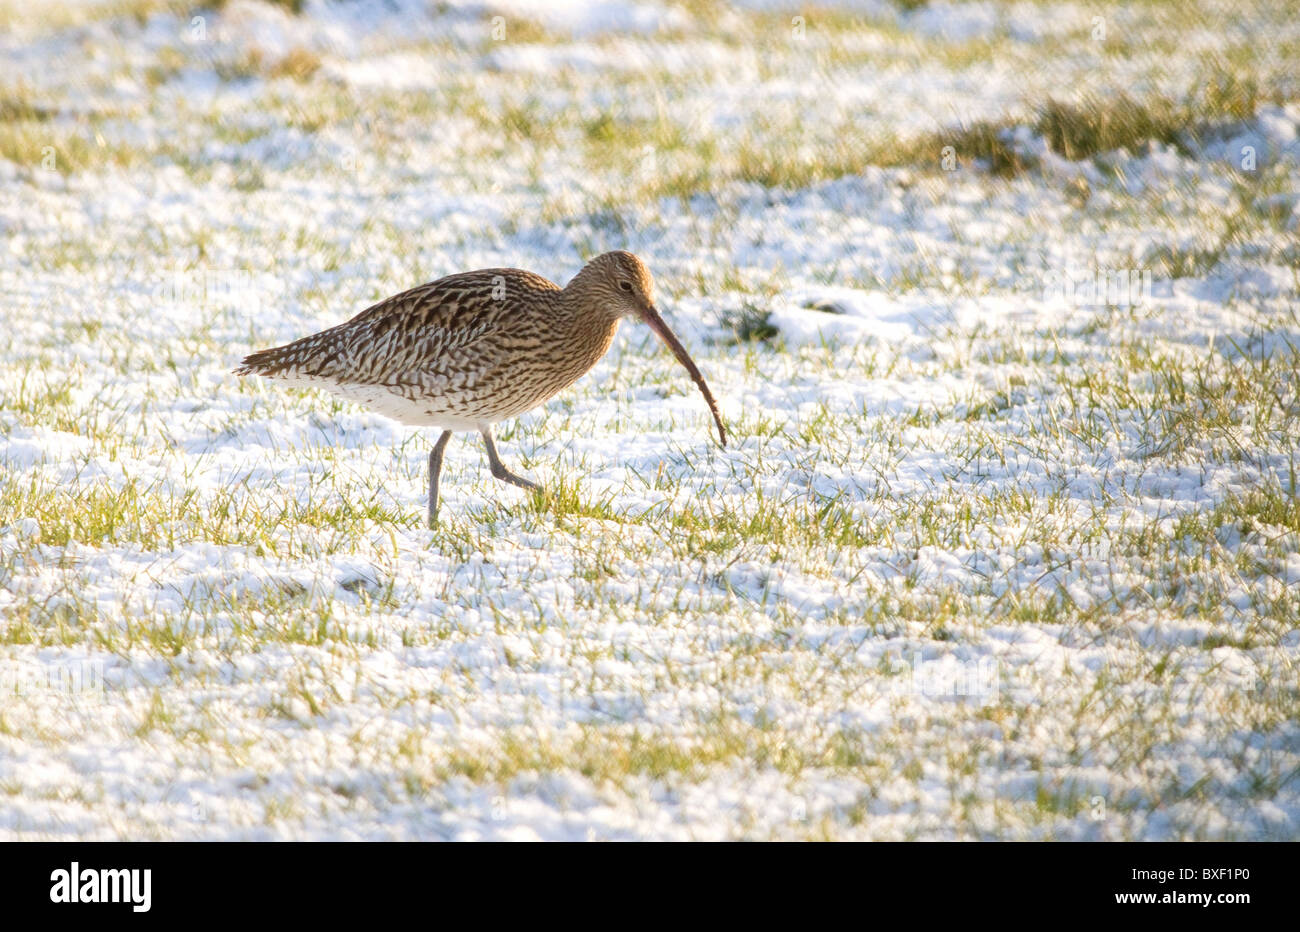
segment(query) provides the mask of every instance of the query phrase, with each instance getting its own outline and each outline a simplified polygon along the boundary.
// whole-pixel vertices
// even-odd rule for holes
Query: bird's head
[[[679,362],[684,366],[704,396],[717,425],[721,446],[726,446],[726,434],[716,402],[698,369],[684,347],[665,322],[655,305],[653,277],[642,261],[632,253],[620,250],[604,253],[590,260],[571,284],[582,291],[584,298],[603,308],[617,318],[630,317],[642,320],[670,349]]]
[[[605,253],[593,258],[580,273],[589,294],[597,298],[604,307],[619,317],[643,318],[647,310],[654,311],[654,283],[652,275],[641,260],[632,253],[620,250]]]

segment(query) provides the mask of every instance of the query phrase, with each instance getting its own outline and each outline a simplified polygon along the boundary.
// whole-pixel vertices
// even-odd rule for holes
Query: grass
[[[132,147],[109,142],[93,124],[73,125],[52,123],[47,112],[30,108],[20,109],[24,104],[10,102],[10,119],[0,118],[0,157],[30,172],[58,173],[64,176],[79,172],[131,167],[140,163],[142,155]]]
[[[305,4],[304,0],[265,0],[268,4],[278,7],[294,15],[301,14]],[[212,9],[220,11],[226,7],[228,0],[212,0],[210,5]]]
[[[733,332],[736,343],[770,343],[779,336],[779,329],[771,323],[771,312],[749,301],[745,301],[739,310],[730,310],[724,313],[721,321],[724,327]]]
[[[315,53],[300,47],[295,47],[273,65],[269,71],[270,77],[287,77],[300,82],[308,80],[321,66],[321,60]]]
[[[623,200],[634,204],[661,197],[689,198],[701,191],[719,192],[739,182],[795,190],[822,181],[859,174],[870,166],[907,167],[937,174],[958,167],[978,167],[1006,178],[1034,168],[1033,160],[1009,141],[1008,130],[1025,123],[1064,158],[1081,159],[1122,148],[1137,149],[1150,142],[1177,143],[1212,126],[1249,117],[1261,103],[1286,99],[1285,80],[1262,63],[1221,55],[1203,55],[1183,97],[1151,93],[1138,98],[1111,91],[1083,91],[1077,97],[1027,100],[1018,113],[972,120],[926,132],[897,132],[850,111],[832,115],[782,110],[750,113],[741,126],[717,132],[689,123],[695,82],[666,72],[632,72],[616,76],[614,107],[598,111],[556,110],[541,104],[526,76],[507,72],[493,78],[493,87],[466,81],[453,71],[453,84],[427,96],[381,94],[369,100],[340,95],[333,85],[285,100],[291,121],[314,133],[361,122],[366,114],[382,112],[399,132],[408,124],[460,116],[474,120],[482,131],[473,141],[458,137],[464,156],[483,164],[511,153],[569,148],[577,139],[589,174],[633,177]],[[793,64],[845,46],[845,39],[876,35],[886,40],[867,59],[817,63],[813,69],[845,69],[844,78],[915,56],[918,48],[884,24],[851,19],[842,22],[821,12],[808,43],[791,43],[760,15],[741,31],[746,42],[762,42]],[[80,133],[50,141],[15,125],[31,123],[32,104],[20,95],[0,105],[0,112],[24,118],[0,121],[0,152],[20,165],[35,165],[47,144],[62,155],[59,171],[82,171],[113,163],[127,165],[133,152]],[[308,83],[322,63],[317,53],[299,47],[273,61],[255,45],[217,59],[216,72],[229,82],[268,76]],[[521,43],[555,46],[560,39],[512,18],[507,39],[487,47],[506,47]],[[978,61],[962,64],[951,41],[926,48],[955,70],[978,66]],[[169,47],[160,75],[180,73],[185,62]],[[579,74],[558,73],[559,87],[579,92],[586,82]],[[771,146],[772,138],[803,138],[805,146]],[[994,49],[999,56],[1025,53],[1004,43]],[[642,168],[647,147],[655,153],[655,165]],[[442,48],[429,48],[429,56],[453,54]],[[659,101],[646,116],[648,97]],[[195,65],[198,50],[184,52]],[[985,49],[989,40],[967,43]]]
[[[1160,280],[1199,279],[1277,264],[1286,231],[1251,205],[1290,188],[1287,169],[1174,182],[1132,194],[1109,168],[1077,202],[1011,140],[1021,125],[1073,160],[1206,134],[1290,93],[1265,56],[1184,57],[1186,89],[1144,79],[1143,49],[1179,50],[1167,14],[1141,7],[1124,43],[1099,51],[1070,37],[923,42],[892,24],[812,10],[805,45],[791,42],[788,17],[743,14],[724,31],[691,4],[694,22],[656,43],[715,42],[672,68],[558,69],[545,81],[479,60],[518,44],[563,51],[567,38],[511,18],[504,43],[411,40],[392,49],[438,61],[429,87],[372,89],[325,79],[332,55],[299,49],[277,60],[250,47],[219,58],[179,44],[85,77],[91,93],[135,75],[153,95],[86,115],[62,89],[13,84],[0,93],[0,155],[29,170],[53,144],[67,183],[93,185],[119,168],[190,191],[185,224],[140,223],[137,211],[82,225],[81,195],[21,174],[22,260],[2,281],[30,324],[11,333],[1,377],[0,662],[33,667],[89,655],[107,662],[105,713],[52,694],[28,705],[0,701],[0,741],[54,765],[94,733],[169,762],[169,780],[205,788],[201,832],[295,831],[383,814],[391,825],[512,824],[520,800],[564,808],[569,790],[635,822],[652,803],[706,835],[705,810],[726,837],[1143,838],[1158,812],[1178,837],[1265,836],[1264,803],[1292,804],[1297,771],[1285,748],[1300,710],[1293,674],[1300,363],[1294,290],[1020,317],[999,315],[1015,284],[1058,268],[1061,242],[1098,268],[1150,268]],[[618,245],[655,255],[663,303],[724,404],[733,445],[719,452],[693,387],[639,331],[575,390],[498,434],[505,458],[544,487],[534,495],[493,482],[474,443],[450,448],[440,529],[423,528],[425,436],[395,431],[349,404],[225,377],[240,352],[327,324],[400,287],[497,254],[557,277],[583,256]],[[888,109],[804,94],[827,74],[844,86],[900,68],[961,79],[997,62],[1062,67],[1081,87],[947,129],[927,130]],[[931,327],[802,345],[779,330],[774,303],[824,286],[857,288],[901,319],[939,305]],[[275,279],[255,300],[160,302],[146,284],[171,269],[250,269]],[[175,834],[177,804],[146,780],[113,818],[136,834]],[[785,87],[789,106],[728,105],[732,123],[704,121],[700,90],[744,83],[762,100]],[[257,93],[258,109],[224,108],[186,88],[197,70],[230,94]],[[1085,79],[1103,61],[1132,68],[1131,95],[1100,95]],[[20,799],[63,798],[35,767],[5,791]],[[582,51],[631,57],[646,39],[596,36]],[[992,694],[962,695],[953,684],[991,662]],[[145,116],[167,130],[149,138],[122,131]],[[808,314],[844,311],[830,299],[802,302]],[[93,822],[109,803],[83,804]]]

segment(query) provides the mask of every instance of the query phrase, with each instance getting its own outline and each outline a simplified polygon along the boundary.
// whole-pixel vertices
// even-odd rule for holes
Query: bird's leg
[[[436,525],[438,504],[440,476],[445,448],[452,434],[451,430],[445,430],[438,439],[430,453],[428,462],[429,482],[428,511],[428,524],[431,529]]]
[[[489,424],[479,424],[479,430],[485,442],[492,474],[496,478],[527,489],[535,489],[540,488],[537,484],[514,474],[509,471],[499,458]]]

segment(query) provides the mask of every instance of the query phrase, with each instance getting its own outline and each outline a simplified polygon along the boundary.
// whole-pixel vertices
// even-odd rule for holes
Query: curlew
[[[436,524],[443,453],[453,432],[475,430],[483,437],[493,477],[530,490],[538,485],[509,471],[498,456],[491,425],[541,405],[578,380],[608,351],[622,317],[639,317],[667,345],[701,391],[717,425],[721,445],[725,447],[726,434],[715,399],[691,357],[660,315],[653,301],[653,279],[638,256],[614,250],[590,260],[564,289],[536,274],[517,269],[490,269],[454,274],[392,296],[339,325],[288,344],[247,355],[235,374],[258,375],[296,386],[320,388],[406,424],[442,429],[428,457],[428,521]]]

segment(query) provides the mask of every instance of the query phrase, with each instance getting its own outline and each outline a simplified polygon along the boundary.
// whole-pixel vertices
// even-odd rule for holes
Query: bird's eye
[[[633,287],[631,282],[625,280],[620,282],[619,285],[620,289],[626,292],[633,292]]]

